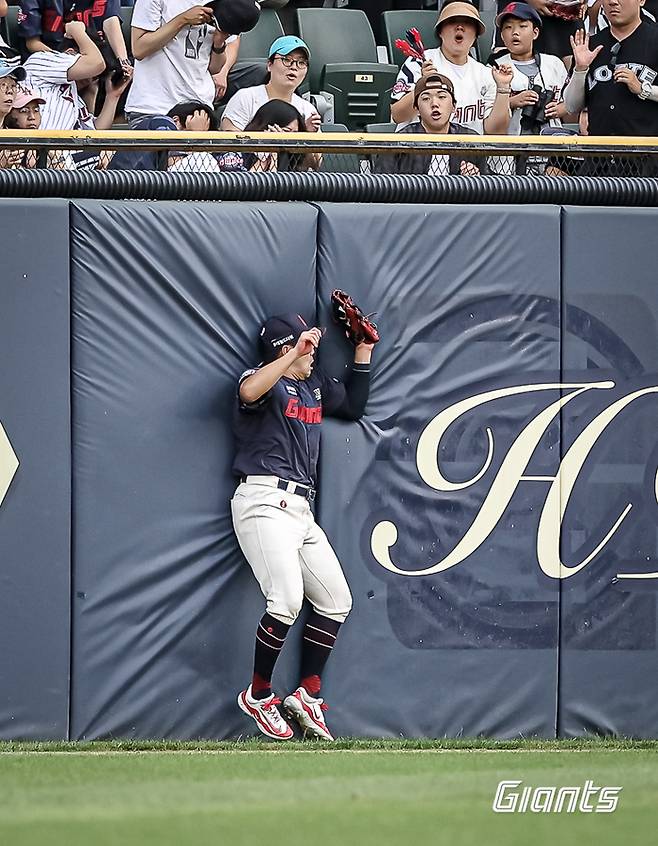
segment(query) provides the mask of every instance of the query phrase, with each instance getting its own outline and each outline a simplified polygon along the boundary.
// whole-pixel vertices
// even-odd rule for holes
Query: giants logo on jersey
[[[299,420],[304,423],[314,424],[318,424],[322,422],[322,406],[308,407],[300,404],[300,399],[291,397],[284,412],[286,417]]]

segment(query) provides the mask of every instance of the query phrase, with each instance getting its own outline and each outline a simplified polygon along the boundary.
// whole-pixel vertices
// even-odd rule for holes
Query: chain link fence
[[[333,134],[329,136],[286,133],[248,136],[225,133],[134,133],[117,131],[104,133],[66,132],[54,133],[9,131],[0,135],[0,168],[74,170],[152,170],[194,174],[203,173],[240,172],[246,173],[309,172],[363,174],[450,175],[561,176],[658,177],[658,139],[625,139],[525,136],[514,138],[459,136],[416,136]]]

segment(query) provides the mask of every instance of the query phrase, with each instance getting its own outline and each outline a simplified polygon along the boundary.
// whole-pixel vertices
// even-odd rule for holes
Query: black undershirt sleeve
[[[328,411],[329,416],[355,421],[359,420],[364,413],[369,394],[370,380],[370,364],[353,364],[348,377],[344,384],[344,396],[341,402]]]

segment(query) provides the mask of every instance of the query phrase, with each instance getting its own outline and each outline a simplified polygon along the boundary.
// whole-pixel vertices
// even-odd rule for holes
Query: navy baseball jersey
[[[236,440],[236,455],[233,466],[234,475],[239,477],[250,475],[270,475],[301,484],[315,486],[320,439],[320,425],[324,416],[344,416],[354,419],[347,411],[350,399],[350,390],[362,394],[365,388],[364,405],[369,383],[369,365],[354,364],[348,386],[315,369],[307,380],[298,380],[282,377],[268,393],[252,404],[242,403],[238,395],[238,406],[234,419],[234,432]],[[239,385],[257,370],[249,369],[239,378]],[[355,387],[362,380],[363,387]]]

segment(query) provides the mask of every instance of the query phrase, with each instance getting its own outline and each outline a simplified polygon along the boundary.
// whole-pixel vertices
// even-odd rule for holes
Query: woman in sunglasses
[[[321,122],[320,116],[312,104],[295,93],[306,77],[308,70],[310,51],[305,42],[295,36],[282,36],[274,41],[270,48],[267,67],[268,73],[264,84],[240,89],[230,100],[223,114],[221,128],[226,131],[243,131],[253,118],[260,107],[270,100],[281,100],[293,106],[302,114],[305,123],[304,130],[314,132],[319,131]]]

